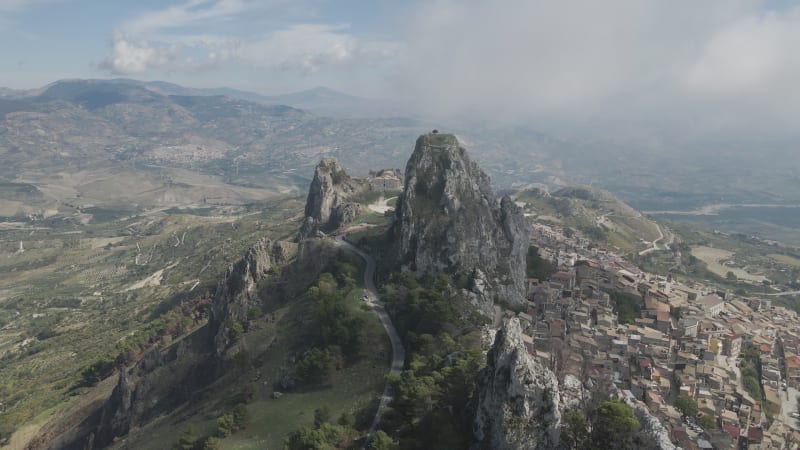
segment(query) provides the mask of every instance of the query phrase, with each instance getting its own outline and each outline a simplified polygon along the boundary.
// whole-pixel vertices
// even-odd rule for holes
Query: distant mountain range
[[[354,118],[405,116],[410,115],[397,104],[388,100],[372,99],[347,94],[325,87],[317,87],[310,89],[286,94],[269,96],[247,91],[225,87],[215,88],[193,88],[162,81],[141,81],[132,79],[118,78],[113,79],[79,80],[60,80],[41,88],[25,90],[18,90],[0,87],[0,98],[15,99],[37,96],[60,86],[79,84],[92,84],[96,86],[116,87],[133,86],[143,87],[151,91],[167,96],[173,95],[184,96],[222,96],[269,105],[286,105],[311,112],[318,115]]]
[[[34,90],[0,89],[0,182],[52,183],[54,170],[64,171],[76,195],[74,172],[101,167],[160,168],[180,169],[217,177],[238,185],[287,188],[287,182],[293,189],[308,181],[301,175],[323,156],[334,156],[353,174],[363,174],[373,168],[402,167],[409,140],[433,128],[456,134],[501,189],[539,183],[552,187],[581,183],[610,191],[639,210],[691,210],[713,203],[800,204],[800,189],[797,172],[800,154],[780,147],[749,148],[747,144],[711,142],[676,145],[668,151],[649,149],[634,142],[556,137],[536,130],[534,125],[511,127],[485,123],[455,125],[426,119],[425,106],[406,114],[389,103],[352,96],[322,87],[274,97],[228,88],[205,89],[189,88],[166,82],[115,79],[111,80],[62,80]],[[0,210],[5,211],[17,209],[14,204]],[[0,189],[0,204],[6,193]],[[53,191],[64,194],[63,186]]]
[[[6,90],[0,100],[0,217],[24,215],[43,210],[62,210],[68,205],[117,205],[121,203],[148,206],[174,206],[212,201],[240,204],[300,188],[307,182],[305,168],[312,167],[324,156],[337,156],[347,167],[364,174],[371,169],[398,166],[407,143],[422,128],[419,122],[407,119],[344,119],[319,115],[279,103],[255,102],[209,91],[196,96],[196,90],[165,83],[148,83],[129,80],[63,80],[39,89],[21,92]],[[296,95],[310,103],[327,98],[330,103],[343,94],[319,89]]]

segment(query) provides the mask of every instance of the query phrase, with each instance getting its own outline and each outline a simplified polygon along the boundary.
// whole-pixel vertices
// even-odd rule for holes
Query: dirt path
[[[368,208],[372,211],[377,212],[383,214],[388,210],[393,208],[388,206],[388,202],[393,199],[398,197],[392,197],[384,199],[382,195],[375,203],[368,205]]]
[[[348,242],[344,240],[345,235],[340,235],[335,238],[337,243],[360,256],[366,263],[364,274],[364,285],[367,292],[367,303],[379,318],[390,339],[392,347],[392,359],[390,369],[390,374],[399,374],[404,367],[405,351],[400,337],[381,301],[374,280],[376,264],[372,257],[364,253]],[[395,397],[391,387],[387,382],[380,403],[372,424],[365,440],[366,447],[380,422],[382,412]]]

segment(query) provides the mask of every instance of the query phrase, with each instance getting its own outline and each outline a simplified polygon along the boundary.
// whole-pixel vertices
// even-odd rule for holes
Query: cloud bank
[[[542,1],[438,0],[409,2],[394,10],[382,37],[359,32],[351,24],[325,23],[325,17],[310,13],[261,31],[236,33],[236,24],[281,13],[291,1],[187,0],[182,3],[144,14],[121,24],[102,67],[111,73],[129,75],[160,71],[167,73],[224,70],[237,67],[262,70],[265,84],[277,76],[296,75],[299,89],[303,80],[337,79],[337,88],[359,94],[367,79],[383,97],[394,96],[416,111],[446,117],[459,117],[613,133],[640,128],[656,128],[690,137],[694,134],[796,135],[795,119],[800,113],[800,90],[795,87],[800,76],[800,4],[761,0],[714,0],[704,1],[608,0]]]
[[[148,13],[127,22],[114,35],[110,53],[99,66],[113,74],[126,75],[140,74],[152,70],[163,70],[171,72],[188,72],[213,69],[233,65],[306,75],[337,67],[362,64],[367,65],[390,57],[396,44],[391,42],[371,41],[367,42],[350,33],[348,24],[329,24],[301,23],[286,25],[264,33],[244,35],[207,33],[216,24],[247,20],[245,15],[266,13],[280,2],[260,2],[237,0],[190,0],[179,5]]]
[[[502,2],[441,0],[419,5],[406,35],[409,49],[397,81],[409,98],[424,98],[443,115],[461,114],[524,120],[581,122],[603,124],[612,121],[665,121],[690,126],[698,114],[711,115],[715,126],[734,130],[744,124],[785,129],[800,110],[795,80],[800,79],[800,5],[781,10],[768,10],[766,2],[750,1],[701,2],[680,1],[666,2],[635,0],[544,2],[513,0]]]

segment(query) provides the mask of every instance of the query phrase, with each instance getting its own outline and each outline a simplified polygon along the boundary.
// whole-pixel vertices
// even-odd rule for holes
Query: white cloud
[[[800,45],[800,15],[796,11],[783,15],[772,13],[746,17],[717,31],[708,42],[700,59],[690,67],[686,79],[687,86],[695,91],[721,94],[739,95],[776,89],[775,83],[782,84],[790,78],[794,84],[800,77],[800,54],[797,50]]]
[[[354,60],[358,55],[360,43],[358,39],[344,32],[346,27],[337,27],[322,25],[307,24],[294,26],[272,33],[265,38],[242,42],[232,53],[232,57],[252,66],[279,69],[304,73],[313,73],[324,67],[346,64]]]
[[[264,6],[265,2],[257,2],[245,0],[187,0],[181,4],[146,13],[125,23],[122,28],[126,33],[135,34],[143,34],[172,29],[179,29],[191,26],[197,26],[230,19],[259,6]]]
[[[418,3],[403,30],[408,49],[396,77],[397,91],[414,107],[447,114],[539,124],[556,123],[567,128],[585,124],[596,130],[610,125],[641,127],[647,121],[658,126],[701,126],[693,115],[702,113],[713,118],[715,133],[724,130],[739,131],[744,123],[788,128],[788,123],[800,113],[800,94],[789,94],[800,75],[800,6],[769,12],[763,0],[703,1],[607,0],[546,1],[508,0],[501,3],[487,0],[438,0]]]
[[[206,34],[194,35],[161,36],[162,40],[152,41],[131,38],[128,34],[117,32],[114,37],[110,55],[101,63],[101,67],[115,74],[131,74],[142,73],[152,69],[165,69],[171,71],[194,71],[200,69],[210,69],[225,64],[231,64],[305,74],[312,74],[325,69],[363,63],[367,65],[387,58],[396,51],[397,45],[390,42],[364,41],[349,33],[347,25],[297,24],[261,36],[233,37]]]
[[[159,45],[150,42],[133,40],[121,33],[116,33],[113,39],[111,54],[101,63],[101,67],[116,75],[128,75],[141,73],[153,68],[162,68],[167,67],[175,63],[179,47]]]

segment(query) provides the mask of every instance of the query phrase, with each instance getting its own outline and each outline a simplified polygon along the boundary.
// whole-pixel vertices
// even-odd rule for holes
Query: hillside
[[[211,204],[241,204],[299,193],[310,169],[322,155],[339,157],[345,166],[363,174],[374,168],[397,166],[397,143],[411,135],[415,122],[397,119],[337,119],[321,117],[289,106],[260,104],[225,96],[164,95],[142,85],[98,80],[74,80],[54,83],[38,94],[17,98],[0,98],[0,199],[0,217],[71,215],[88,206],[113,208],[123,203],[139,208],[185,206]]]
[[[600,246],[604,246],[618,253],[633,255],[642,252],[655,251],[647,249],[664,249],[664,245],[672,242],[674,238],[670,231],[632,208],[606,191],[582,186],[561,188],[551,193],[543,189],[529,189],[516,194],[513,199],[521,206],[529,219],[577,229]]]

